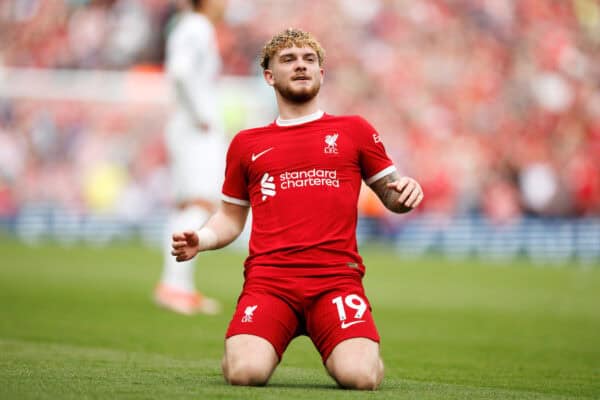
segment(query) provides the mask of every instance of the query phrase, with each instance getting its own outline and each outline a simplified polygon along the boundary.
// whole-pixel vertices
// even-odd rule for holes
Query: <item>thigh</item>
[[[294,311],[284,300],[277,296],[262,292],[254,292],[245,288],[244,291],[240,297],[234,314],[228,328],[226,335],[226,340],[232,339],[237,335],[252,335],[262,339],[270,344],[280,360],[283,353],[292,339],[296,336],[299,328],[299,323],[297,315]]]
[[[349,279],[345,278],[332,285],[337,289],[325,293],[316,299],[312,304],[306,315],[307,323],[307,331],[311,339],[319,351],[324,363],[328,359],[334,348],[340,343],[352,338],[364,338],[378,345],[380,338],[372,316],[371,308],[361,283],[360,279]]]
[[[326,362],[326,366],[329,371],[333,372],[337,369],[349,366],[366,364],[367,365],[376,364],[380,362],[380,348],[379,343],[367,338],[351,338],[343,341],[337,344],[332,351]]]
[[[273,372],[279,361],[279,357],[272,344],[265,339],[257,336],[246,334],[239,334],[228,338],[225,342],[225,353],[223,359],[222,366],[225,377],[227,381],[232,383],[237,379],[241,379],[248,384],[265,384]]]

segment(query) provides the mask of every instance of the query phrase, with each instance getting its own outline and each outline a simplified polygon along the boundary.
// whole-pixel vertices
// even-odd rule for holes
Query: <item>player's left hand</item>
[[[415,179],[405,176],[396,181],[388,183],[387,187],[394,190],[400,194],[397,200],[397,202],[409,210],[416,208],[422,201],[424,197],[423,191],[419,183]]]

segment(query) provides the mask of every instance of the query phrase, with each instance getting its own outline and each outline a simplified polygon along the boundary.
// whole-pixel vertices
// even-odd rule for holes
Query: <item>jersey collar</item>
[[[324,114],[323,110],[319,110],[314,113],[304,116],[298,118],[290,119],[281,119],[281,117],[277,117],[276,122],[275,120],[276,125],[284,127],[288,126],[292,126],[314,121],[320,119]]]

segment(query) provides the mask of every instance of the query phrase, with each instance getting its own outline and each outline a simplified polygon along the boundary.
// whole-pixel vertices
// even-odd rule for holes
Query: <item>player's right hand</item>
[[[193,258],[199,251],[199,238],[196,231],[190,230],[188,231],[173,233],[171,245],[172,249],[171,254],[176,257],[176,261],[180,262],[189,260]]]

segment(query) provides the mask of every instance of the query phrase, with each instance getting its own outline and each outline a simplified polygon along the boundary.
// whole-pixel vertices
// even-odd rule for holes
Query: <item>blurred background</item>
[[[399,217],[383,210],[367,189],[360,199],[359,241],[390,244],[404,255],[440,254],[449,257],[483,257],[489,260],[525,257],[543,265],[570,262],[592,265],[600,264],[600,0],[302,0],[230,0],[226,20],[217,28],[225,75],[220,83],[222,116],[230,138],[240,129],[269,123],[277,116],[273,91],[263,82],[257,60],[263,44],[276,32],[291,26],[314,32],[327,51],[325,83],[322,90],[322,109],[333,114],[361,114],[377,128],[400,171],[421,181],[427,198],[418,211]],[[153,247],[160,244],[166,214],[171,202],[162,131],[172,102],[163,74],[164,44],[176,8],[166,0],[5,0],[0,2],[0,231],[29,243],[52,240],[66,245],[87,242],[99,245],[136,238]]]

